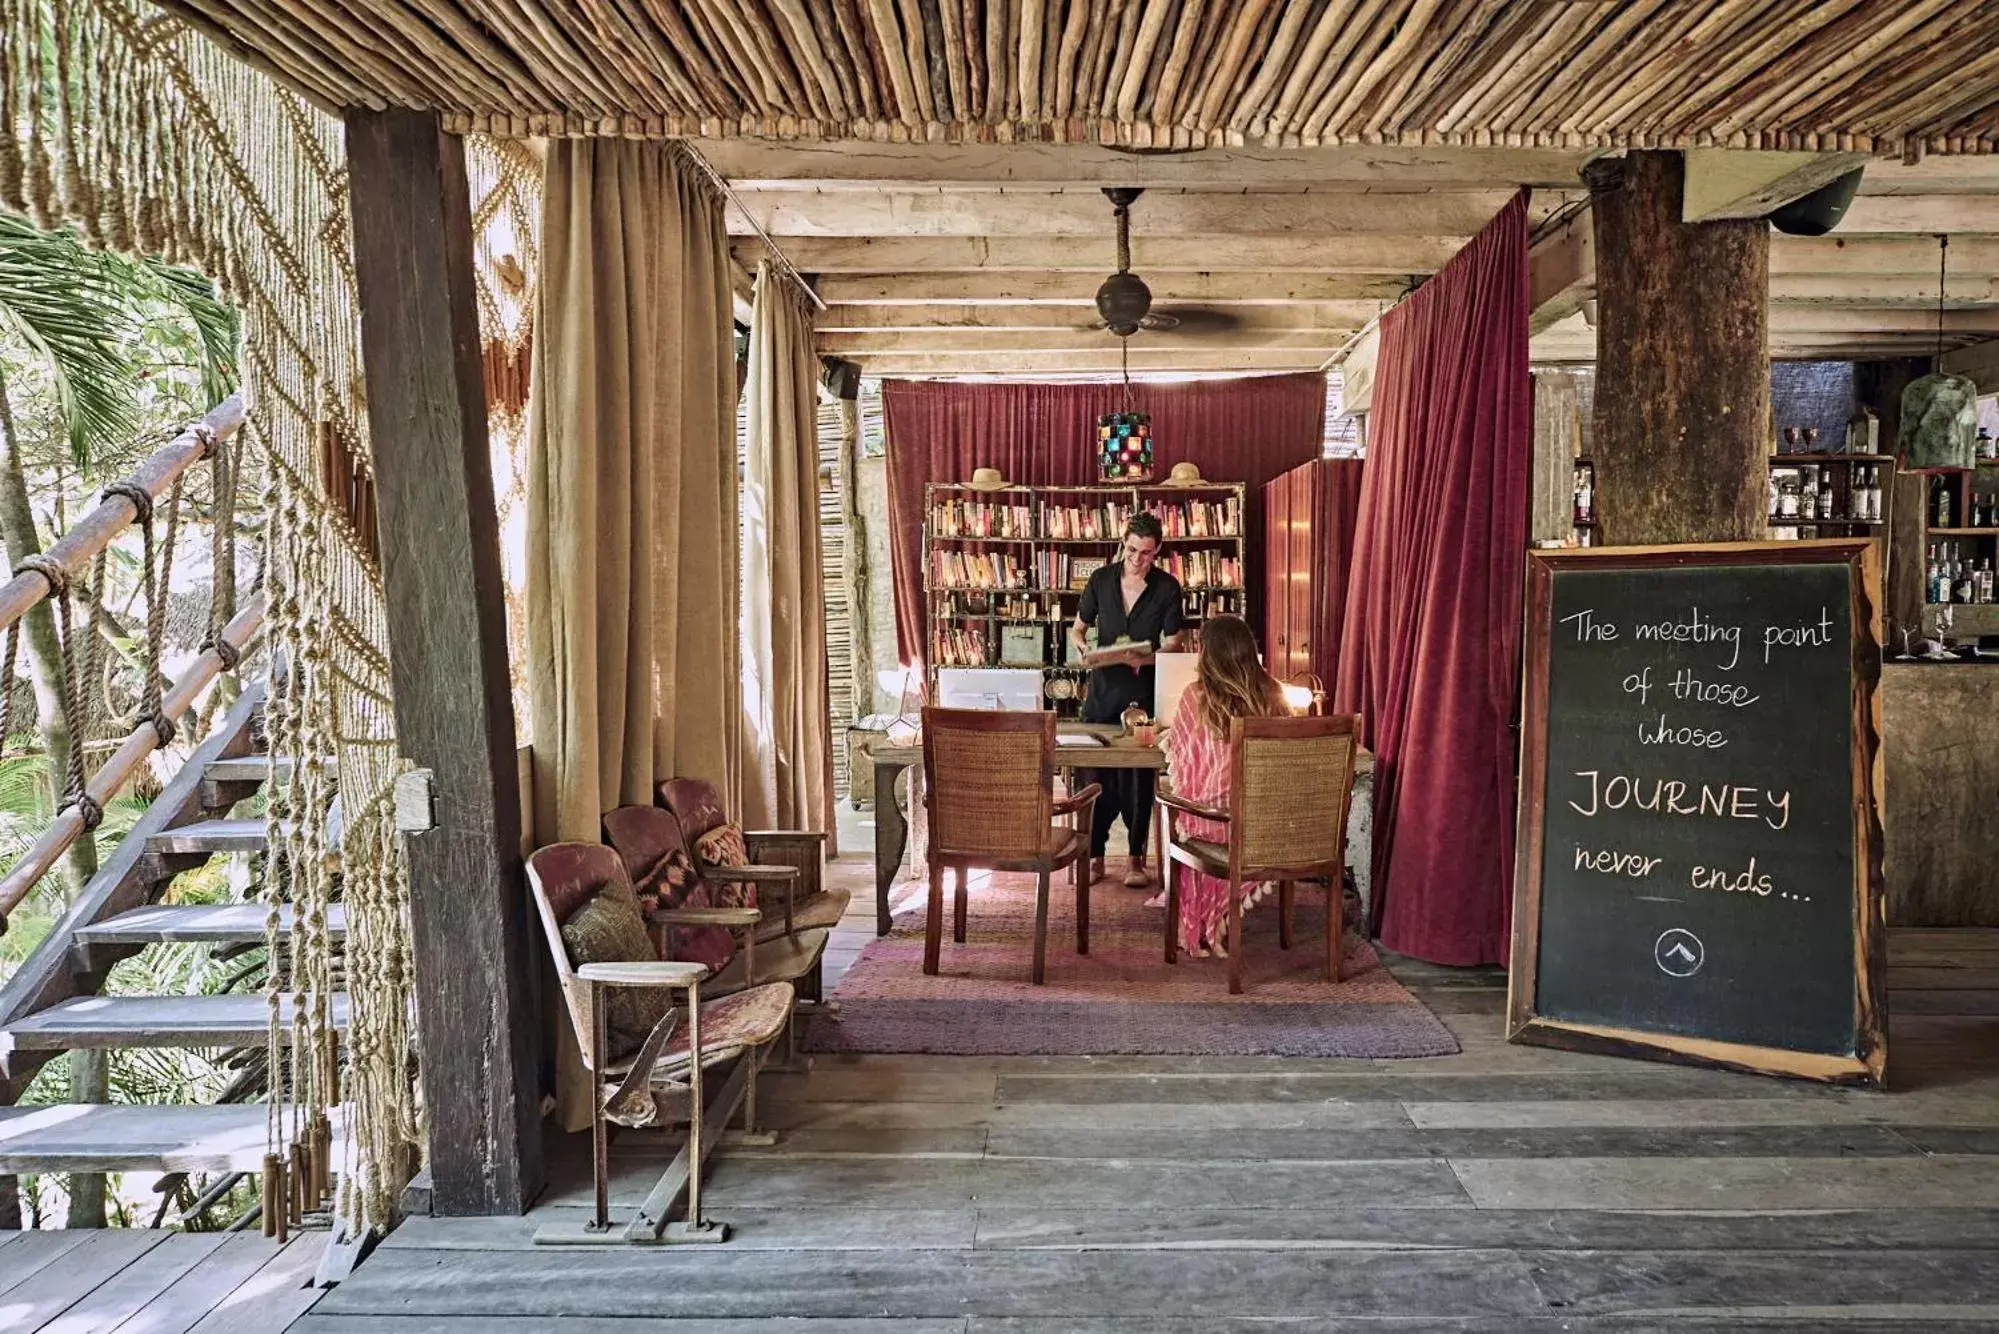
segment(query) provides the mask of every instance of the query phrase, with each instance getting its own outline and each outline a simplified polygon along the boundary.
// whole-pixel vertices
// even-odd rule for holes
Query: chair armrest
[[[618,986],[686,988],[706,978],[711,972],[706,965],[689,962],[662,961],[592,962],[579,966],[574,973],[579,980]]]
[[[723,908],[708,907],[657,910],[647,915],[650,921],[674,926],[691,927],[699,926],[732,927],[754,926],[762,920],[763,914],[758,908]]]
[[[1102,789],[1099,783],[1093,782],[1052,806],[1052,813],[1058,815],[1073,813],[1094,802],[1101,794]]]
[[[1215,807],[1194,802],[1165,791],[1155,791],[1155,799],[1162,804],[1183,812],[1225,823],[1230,822],[1231,816],[1229,812]]]
[[[725,882],[742,883],[775,884],[796,881],[801,873],[797,867],[762,864],[731,866],[704,864],[699,868],[702,878]]]

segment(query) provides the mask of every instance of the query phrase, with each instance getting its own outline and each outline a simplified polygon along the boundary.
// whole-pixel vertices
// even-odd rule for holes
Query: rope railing
[[[105,498],[30,564],[0,588],[0,631],[12,626],[34,606],[67,587],[70,580],[83,574],[92,561],[141,516],[132,494],[139,491],[155,500],[169,493],[188,468],[203,459],[241,427],[246,413],[240,394],[231,396],[143,462],[124,483],[106,489]]]
[[[115,798],[149,757],[166,743],[152,717],[143,717],[96,773],[86,789],[85,800],[68,804],[0,882],[0,934],[4,934],[7,917],[91,825],[86,803],[93,803],[98,810]],[[177,721],[193,707],[205,690],[244,655],[263,624],[265,599],[259,592],[237,613],[214,644],[204,649],[185,673],[160,700],[160,712],[168,721]]]

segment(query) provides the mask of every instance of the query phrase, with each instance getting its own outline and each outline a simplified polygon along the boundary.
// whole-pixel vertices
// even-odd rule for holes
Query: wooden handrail
[[[85,822],[80,804],[66,806],[0,883],[0,933],[4,933],[7,915],[15,908],[84,832]],[[88,784],[87,794],[102,807],[118,795],[142,763],[162,746],[157,729],[149,719],[138,724]],[[177,722],[189,711],[202,692],[225,670],[222,657],[215,647],[206,648],[163,698],[162,713]],[[264,595],[255,594],[223,630],[223,637],[240,655],[263,625]]]
[[[245,418],[245,408],[240,394],[231,396],[143,462],[129,478],[156,499],[167,493],[177,478],[218,444],[237,432]],[[109,495],[42,554],[75,576],[137,519],[137,510],[131,498]],[[0,589],[0,631],[6,628],[51,594],[48,578],[36,570],[20,571]],[[0,914],[11,906],[0,891]]]

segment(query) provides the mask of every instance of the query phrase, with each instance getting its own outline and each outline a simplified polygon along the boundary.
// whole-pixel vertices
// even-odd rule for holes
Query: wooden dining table
[[[916,786],[921,769],[922,747],[920,743],[901,746],[873,746],[877,935],[884,936],[891,930],[890,892],[908,847],[908,821],[901,800],[918,801]],[[1165,769],[1165,754],[1161,743],[1141,744],[1117,724],[1091,724],[1065,720],[1058,723],[1055,768],[1066,773],[1079,769]],[[1362,747],[1357,756],[1354,790],[1348,826],[1348,859],[1365,905],[1368,900],[1372,818],[1372,753]],[[899,801],[897,780],[907,773],[912,775]]]

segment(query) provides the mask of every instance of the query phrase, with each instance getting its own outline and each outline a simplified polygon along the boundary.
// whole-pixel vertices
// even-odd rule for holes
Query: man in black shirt
[[[1129,639],[1132,647],[1114,659],[1098,662],[1089,675],[1081,713],[1084,722],[1117,723],[1126,707],[1135,702],[1150,712],[1154,698],[1154,652],[1177,647],[1182,626],[1183,589],[1176,579],[1154,567],[1163,541],[1158,518],[1140,511],[1129,520],[1120,559],[1096,571],[1084,589],[1068,635],[1078,654],[1085,650],[1084,631],[1094,623],[1100,650]],[[1104,769],[1083,776],[1102,785],[1103,793],[1095,804],[1091,841],[1091,880],[1102,879],[1110,826],[1122,815],[1127,829],[1129,861],[1123,883],[1136,888],[1151,884],[1144,861],[1156,779],[1154,770]]]

